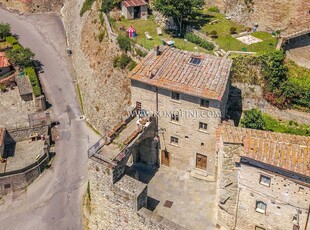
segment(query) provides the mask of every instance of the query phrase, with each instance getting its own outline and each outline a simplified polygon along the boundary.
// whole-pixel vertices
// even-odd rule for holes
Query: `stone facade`
[[[134,8],[136,7],[125,7],[123,1],[121,4],[121,9],[122,13],[125,17],[125,18],[129,20],[131,19],[135,19]],[[140,11],[138,15],[136,15],[136,19],[137,18],[147,19],[147,5],[141,5],[143,6],[138,6],[140,9]]]
[[[175,100],[171,99],[172,92],[166,89],[158,88],[156,93],[156,87],[132,80],[131,86],[132,98],[132,105],[136,106],[137,101],[141,103],[141,108],[147,111],[151,111],[156,112],[158,109],[158,125],[160,145],[160,152],[166,150],[169,154],[170,161],[168,166],[178,168],[184,170],[191,170],[196,167],[196,154],[198,153],[207,156],[207,163],[206,170],[201,170],[208,175],[215,176],[216,172],[215,140],[215,129],[220,122],[222,117],[225,117],[226,111],[226,103],[229,91],[229,85],[228,83],[222,101],[209,99],[209,108],[204,108],[200,106],[200,98],[184,94],[180,94],[180,100]],[[179,112],[179,121],[171,121],[171,113]],[[207,130],[203,130],[198,127],[200,122],[207,123]],[[178,144],[170,142],[172,136],[178,138]],[[188,114],[193,111],[195,114]]]
[[[300,227],[300,229],[305,229],[310,204],[309,199],[310,190],[309,185],[309,179],[299,176],[292,172],[284,171],[272,166],[256,162],[252,160],[241,158],[243,146],[234,144],[226,144],[224,145],[220,143],[218,152],[219,166],[218,194],[217,198],[218,206],[218,215],[217,220],[222,229],[238,229],[242,230],[253,229],[260,227],[264,229],[288,230],[293,228],[294,225]],[[257,202],[262,202],[267,206],[264,212],[257,208]],[[270,185],[261,182],[261,175],[270,178]]]

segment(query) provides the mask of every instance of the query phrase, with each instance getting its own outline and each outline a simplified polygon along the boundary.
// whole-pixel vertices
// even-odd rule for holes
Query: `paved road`
[[[82,229],[81,212],[81,206],[82,196],[86,190],[87,178],[87,158],[86,151],[88,147],[97,137],[88,127],[84,121],[78,121],[74,119],[80,114],[80,109],[74,84],[71,65],[69,59],[64,52],[66,40],[62,24],[60,19],[54,15],[42,15],[22,16],[0,9],[0,20],[11,24],[12,31],[19,36],[19,40],[23,46],[28,47],[36,54],[35,58],[42,62],[45,73],[40,78],[45,90],[48,100],[53,104],[53,111],[61,123],[60,126],[61,140],[56,144],[56,157],[52,168],[47,170],[32,184],[24,191],[17,193],[11,194],[4,198],[0,208],[0,229],[16,229],[20,230],[37,229],[65,230],[70,229],[75,230]]]

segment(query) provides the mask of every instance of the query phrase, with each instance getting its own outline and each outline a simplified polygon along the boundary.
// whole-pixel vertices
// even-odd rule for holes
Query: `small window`
[[[4,188],[7,189],[11,188],[11,185],[10,184],[6,184],[5,183]]]
[[[199,129],[203,130],[207,130],[207,126],[209,126],[205,123],[199,122]]]
[[[179,98],[180,94],[175,92],[172,92],[171,98],[174,100],[179,100]]]
[[[264,230],[266,229],[258,226],[255,226],[255,230]]]
[[[202,61],[202,59],[200,58],[195,57],[191,57],[189,63],[195,65],[200,65]]]
[[[172,114],[171,119],[171,121],[178,122],[179,122],[179,115],[175,114]]]
[[[304,188],[303,187],[299,187],[298,193],[299,192],[300,193],[304,193]]]
[[[261,201],[257,201],[256,204],[256,211],[263,214],[266,213],[266,209],[267,205],[263,202]]]
[[[207,100],[201,99],[200,104],[201,107],[205,107],[208,108],[209,106],[209,101]]]
[[[269,187],[271,182],[271,178],[263,175],[261,175],[260,178],[260,184],[264,185]]]
[[[170,140],[171,144],[178,144],[178,138],[176,137],[171,136],[171,142]]]

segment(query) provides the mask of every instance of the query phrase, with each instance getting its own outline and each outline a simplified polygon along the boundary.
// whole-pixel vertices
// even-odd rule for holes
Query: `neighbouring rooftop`
[[[310,177],[310,137],[294,135],[257,130],[222,125],[218,129],[218,138],[221,138],[222,142],[226,144],[240,144],[244,146],[243,156],[254,160],[260,162]]]
[[[231,60],[218,57],[203,53],[185,51],[167,47],[160,47],[159,52],[153,51],[149,52],[147,56],[137,65],[129,75],[129,78],[148,84],[174,91],[200,97],[221,100],[229,80],[230,72],[232,64]]]
[[[30,82],[29,77],[27,75],[23,76],[16,75],[15,80],[19,90],[19,92],[21,96],[31,94],[33,93],[33,89]]]
[[[2,68],[9,67],[11,64],[10,65],[9,61],[6,56],[4,52],[0,52],[0,68]]]
[[[126,8],[131,7],[135,7],[147,5],[147,2],[143,0],[126,0],[122,2],[123,4]]]

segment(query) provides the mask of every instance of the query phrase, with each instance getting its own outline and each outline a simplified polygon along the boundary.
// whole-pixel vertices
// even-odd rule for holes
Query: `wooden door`
[[[170,164],[170,153],[168,151],[162,150],[161,153],[161,163],[162,165],[169,166]]]
[[[141,111],[141,102],[136,102],[136,109],[137,111]]]
[[[207,168],[207,156],[197,153],[196,158],[196,168],[203,169],[201,170],[206,170]]]

